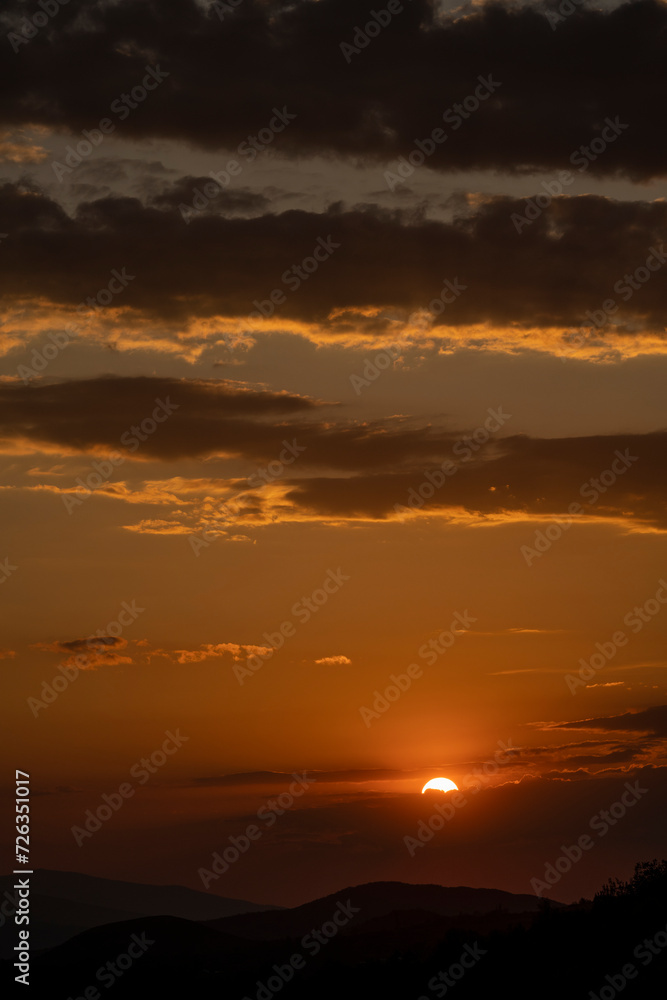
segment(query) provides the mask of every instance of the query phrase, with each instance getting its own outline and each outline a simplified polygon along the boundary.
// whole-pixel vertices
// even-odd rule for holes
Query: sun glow
[[[443,777],[438,777],[428,781],[422,788],[422,794],[428,790],[437,790],[445,792],[454,790],[458,790],[458,786],[451,780]]]

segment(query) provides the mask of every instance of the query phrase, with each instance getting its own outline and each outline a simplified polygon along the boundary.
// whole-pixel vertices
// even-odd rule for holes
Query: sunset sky
[[[8,768],[31,772],[36,866],[138,881],[173,883],[267,903],[296,904],[345,886],[384,878],[526,891],[579,835],[593,832],[594,847],[549,891],[564,902],[592,893],[608,876],[627,877],[636,861],[664,855],[667,778],[667,552],[665,383],[667,374],[667,143],[665,132],[667,6],[654,0],[589,7],[559,16],[558,5],[410,2],[368,6],[352,0],[197,2],[193,0],[73,0],[41,20],[38,5],[7,0],[0,15],[0,257],[2,284],[0,407],[3,741]],[[416,851],[405,842],[447,797],[419,794],[424,781],[442,774],[469,791],[453,817]],[[208,887],[199,871],[255,822],[262,836]],[[128,780],[135,792],[80,845],[72,830]],[[270,826],[257,813],[305,772],[314,780]],[[603,834],[590,821],[622,799],[628,783],[643,790]],[[141,783],[138,761],[165,757]],[[161,752],[167,733],[181,735],[173,754]]]

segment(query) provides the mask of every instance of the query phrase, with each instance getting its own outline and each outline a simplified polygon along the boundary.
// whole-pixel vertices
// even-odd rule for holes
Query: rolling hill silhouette
[[[516,1000],[562,1000],[564,996],[608,998],[613,985],[622,983],[621,969],[636,968],[628,995],[635,1000],[656,1000],[663,997],[667,958],[667,861],[639,864],[630,883],[608,883],[594,899],[568,905],[492,890],[382,882],[355,886],[299,906],[281,911],[257,911],[202,923],[171,916],[143,916],[90,929],[34,957],[30,995],[37,1000],[99,1000],[111,985],[118,1000],[144,1000],[147,995],[173,1000],[270,1000],[278,994],[288,1000],[366,1000],[370,997],[427,998],[446,996],[455,985],[455,1000],[472,1000],[507,992]],[[332,921],[334,913],[347,906],[351,916],[337,929]],[[313,948],[315,931],[321,944]],[[12,974],[7,960],[3,971]]]
[[[165,915],[196,921],[202,921],[276,908],[247,901],[213,895],[179,886],[148,885],[95,877],[79,873],[37,869],[32,877],[31,890],[31,938],[35,949],[53,947],[86,930],[102,925],[144,917]],[[0,876],[0,897],[8,901],[12,896],[15,876]],[[3,939],[0,954],[3,958],[11,954],[11,943]]]
[[[399,882],[374,882],[347,888],[300,906],[280,911],[246,914],[214,920],[209,926],[251,940],[276,940],[281,938],[301,936],[329,920],[339,902],[345,903],[349,898],[360,913],[340,932],[345,933],[370,921],[404,911],[445,917],[489,913],[502,910],[505,914],[536,913],[541,902],[535,895],[515,894],[500,890],[463,887],[445,887],[433,884],[414,884]],[[563,904],[553,902],[556,907]]]
[[[432,946],[453,928],[466,926],[470,933],[507,928],[509,919],[531,923],[540,905],[535,896],[522,896],[502,891],[395,882],[379,882],[354,886],[290,909],[263,910],[255,904],[256,910],[199,922],[174,916],[140,915],[88,929],[42,954],[34,965],[33,995],[80,997],[91,985],[106,986],[107,964],[126,954],[131,942],[149,942],[128,970],[113,981],[115,996],[140,997],[160,983],[161,997],[196,988],[192,995],[217,997],[235,981],[239,999],[257,977],[267,974],[303,945],[303,937],[331,921],[334,913],[349,902],[354,913],[326,950],[325,961],[344,954],[346,961],[384,961],[392,955],[399,941],[410,941],[422,948],[428,940]],[[201,912],[200,894],[180,887],[150,887],[49,871],[44,880],[51,889],[59,888],[79,898],[92,915],[91,895],[99,885],[103,903],[146,905],[150,899],[163,907],[186,903]],[[246,905],[237,901],[205,897],[209,910]],[[309,974],[321,965],[321,959],[314,963]],[[57,904],[57,897],[44,897]]]

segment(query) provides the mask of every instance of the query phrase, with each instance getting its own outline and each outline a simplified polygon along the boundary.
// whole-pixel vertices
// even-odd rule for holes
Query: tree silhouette
[[[633,877],[628,881],[610,878],[595,896],[596,901],[609,898],[646,897],[652,898],[667,895],[667,859],[660,860],[654,859],[650,861],[639,862],[635,865]]]

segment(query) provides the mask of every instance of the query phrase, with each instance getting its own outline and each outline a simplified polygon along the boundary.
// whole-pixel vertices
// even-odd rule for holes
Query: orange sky
[[[63,118],[6,116],[0,147],[0,251],[4,268],[0,384],[0,502],[6,531],[2,559],[2,735],[11,765],[31,772],[39,865],[145,881],[167,881],[268,902],[299,902],[347,884],[385,877],[530,891],[531,880],[637,779],[649,789],[552,894],[571,900],[664,850],[666,675],[665,421],[664,184],[639,122],[520,233],[510,221],[599,126],[590,120],[553,120],[554,135],[537,130],[516,174],[506,152],[489,139],[504,129],[519,148],[508,95],[532,89],[506,75],[505,102],[490,99],[446,163],[436,156],[393,192],[382,175],[426,128],[426,112],[405,93],[409,137],[401,136],[399,108],[386,106],[396,145],[349,122],[343,86],[325,136],[302,86],[300,116],[189,221],[179,209],[237,150],[236,136],[267,124],[276,95],[260,113],[247,86],[245,112],[218,109],[215,88],[199,122],[181,113],[178,93],[191,79],[166,58],[173,74],[127,122],[59,182],[51,165],[109,105],[97,84],[86,109],[62,89]],[[434,797],[419,795],[424,780],[442,774],[464,784],[504,743],[514,753],[413,857],[404,842],[434,811]],[[303,771],[318,778],[224,875],[204,887],[199,870]],[[159,751],[168,731],[188,736],[111,818],[78,846],[72,831],[126,780],[136,762]],[[188,61],[205,51],[161,22],[157,48]],[[454,62],[438,102],[465,96],[467,74]],[[116,52],[110,64],[109,94],[121,92]],[[474,13],[466,30],[485,33],[483,13]],[[361,82],[376,78],[376,51]],[[656,247],[658,267],[640,273]]]

